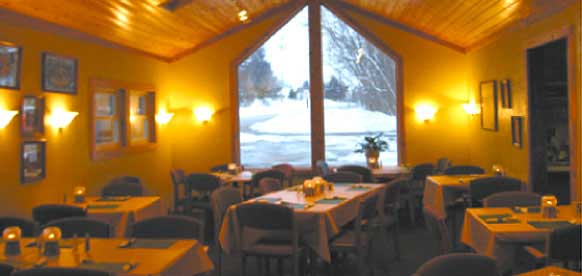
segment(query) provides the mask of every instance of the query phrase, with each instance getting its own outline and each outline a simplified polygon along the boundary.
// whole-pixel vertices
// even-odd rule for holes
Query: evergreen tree
[[[241,64],[240,63],[238,76],[239,86],[239,100],[241,105],[249,105],[256,99],[261,99],[274,98],[278,97],[282,88],[272,70],[269,62],[265,58],[265,49],[261,47]]]

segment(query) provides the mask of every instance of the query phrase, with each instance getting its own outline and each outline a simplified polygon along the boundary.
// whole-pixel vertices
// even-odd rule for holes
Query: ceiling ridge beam
[[[464,53],[468,52],[466,48],[435,36],[407,25],[385,17],[383,15],[373,12],[364,9],[347,2],[343,1],[324,1],[326,2],[343,9],[366,16],[380,23],[400,30],[414,35],[441,45],[459,52]]]

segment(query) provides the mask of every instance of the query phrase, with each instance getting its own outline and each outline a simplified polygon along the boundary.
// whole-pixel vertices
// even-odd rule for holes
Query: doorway
[[[529,138],[530,180],[532,191],[541,194],[552,194],[556,196],[560,204],[569,204],[571,197],[571,184],[574,180],[573,167],[575,160],[575,143],[571,140],[576,131],[571,127],[576,116],[571,114],[572,110],[570,106],[577,103],[570,100],[569,78],[568,49],[568,37],[548,42],[527,50],[528,93],[529,105]]]

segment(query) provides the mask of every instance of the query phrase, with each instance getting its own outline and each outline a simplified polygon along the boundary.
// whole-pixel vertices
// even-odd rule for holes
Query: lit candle
[[[85,202],[86,190],[86,188],[82,186],[78,186],[74,188],[74,199],[76,203],[81,203]]]
[[[3,239],[5,242],[5,255],[8,256],[13,256],[20,255],[20,248],[21,230],[19,227],[13,226],[12,227],[8,227],[4,229],[3,234]]]
[[[59,255],[60,251],[59,245],[59,241],[61,238],[61,232],[60,228],[56,227],[48,227],[44,229],[41,235],[42,239],[43,240],[45,245],[44,254],[46,256],[55,256]]]
[[[237,164],[235,163],[229,163],[227,166],[228,172],[232,174],[236,174],[237,170]]]
[[[547,218],[555,218],[557,214],[556,208],[558,203],[556,197],[552,195],[545,195],[541,197],[542,217]]]

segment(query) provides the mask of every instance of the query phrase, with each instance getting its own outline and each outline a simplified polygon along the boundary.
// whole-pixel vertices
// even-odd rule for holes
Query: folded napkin
[[[260,197],[262,198],[258,198],[254,201],[259,202],[270,203],[274,203],[279,201],[282,199],[279,197]]]
[[[284,205],[294,209],[306,209],[313,206],[314,205],[308,204],[295,203],[283,201],[279,203],[282,205]]]
[[[501,218],[493,218],[485,219],[485,222],[488,224],[505,224],[520,223],[521,221],[517,218],[508,217],[505,217]]]
[[[128,196],[107,196],[105,197],[101,197],[95,201],[102,202],[120,202],[129,200],[131,198]]]
[[[173,244],[177,242],[177,240],[163,239],[131,239],[119,245],[120,248],[132,248],[155,249],[165,249],[170,248]]]
[[[568,221],[561,220],[563,221],[528,221],[528,225],[529,224],[536,228],[547,229],[554,229],[569,226],[573,224]]]
[[[484,220],[495,218],[498,219],[502,219],[507,217],[511,217],[512,215],[508,213],[504,214],[484,214],[478,215],[478,217]]]
[[[134,269],[138,265],[137,263],[119,262],[98,262],[87,260],[85,260],[79,264],[79,268],[105,271],[109,272],[118,273],[128,272]]]
[[[365,190],[369,190],[370,188],[370,187],[365,185],[359,184],[354,184],[350,186],[350,190],[359,190],[357,191]]]
[[[321,204],[338,204],[347,199],[343,197],[339,197],[335,196],[335,197],[321,199],[317,201],[316,202],[316,203]]]
[[[91,209],[115,209],[119,207],[121,205],[117,204],[90,204],[86,206],[88,207],[86,208]]]
[[[512,211],[516,213],[522,214],[527,213],[539,213],[541,212],[541,208],[539,207],[522,207],[516,206],[512,208]]]

